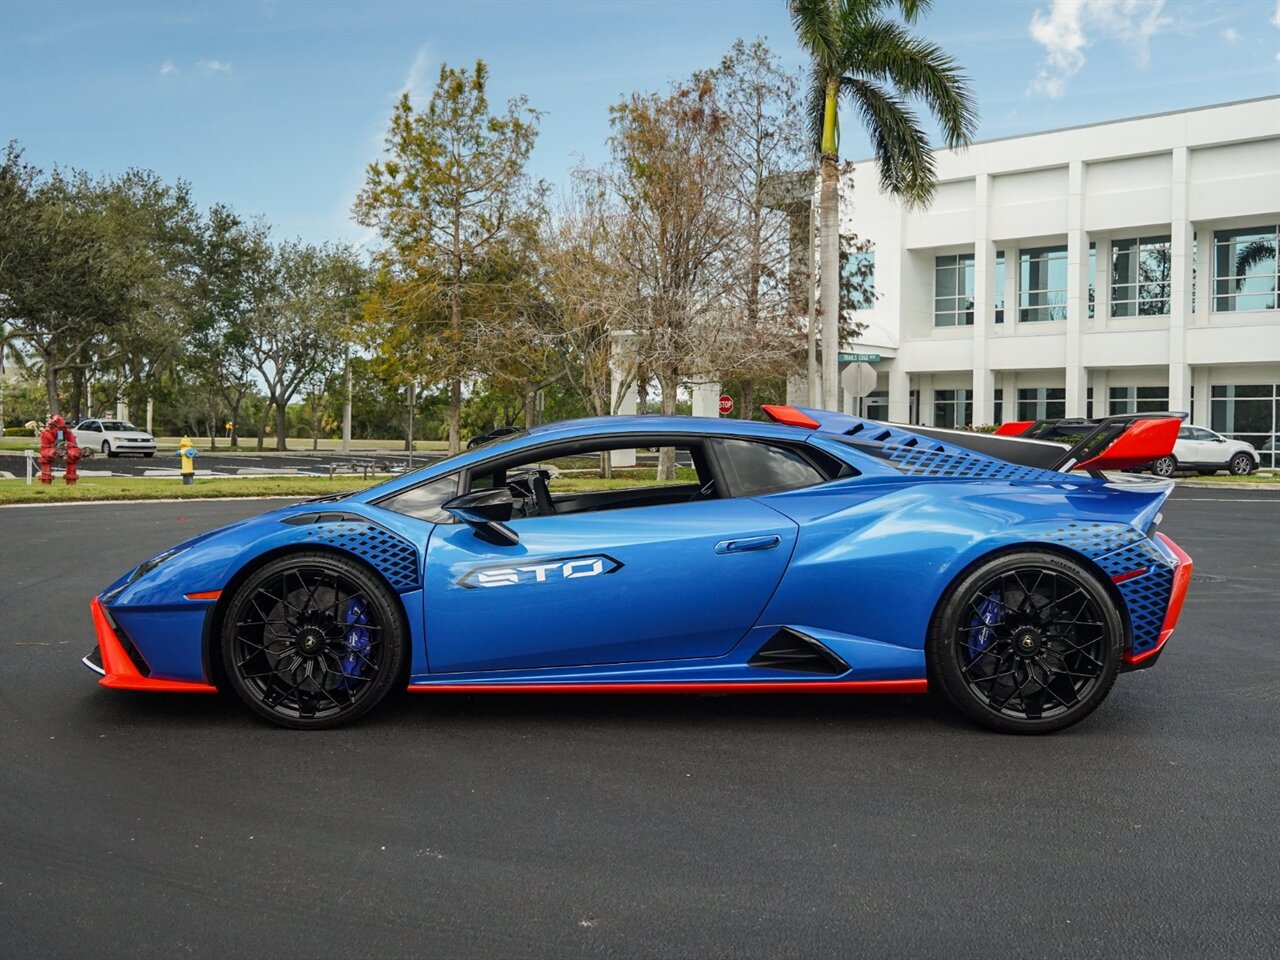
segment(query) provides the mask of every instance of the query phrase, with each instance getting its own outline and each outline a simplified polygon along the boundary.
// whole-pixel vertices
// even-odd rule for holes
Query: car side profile
[[[1257,450],[1247,442],[1229,439],[1214,431],[1196,425],[1184,425],[1180,428],[1172,452],[1152,462],[1150,469],[1156,476],[1169,477],[1182,470],[1194,470],[1207,476],[1224,469],[1236,476],[1246,476],[1259,468],[1260,460]]]
[[[1144,476],[1110,480],[1100,471],[1141,465],[1171,449],[1179,418],[1117,418],[1064,428],[1087,435],[1077,445],[893,425],[804,408],[765,407],[774,422],[674,417],[609,417],[549,424],[521,431],[356,493],[295,504],[201,535],[147,560],[106,588],[90,605],[98,643],[85,662],[108,688],[207,693],[229,688],[263,719],[295,729],[327,727],[361,718],[397,686],[423,695],[540,693],[941,693],[965,715],[994,730],[1043,734],[1075,723],[1100,705],[1121,673],[1154,665],[1173,631],[1190,578],[1192,560],[1156,527],[1171,484]],[[674,477],[656,479],[648,449],[675,450]]]
[[[157,449],[156,441],[153,435],[125,421],[109,419],[88,419],[80,422],[75,429],[81,447],[97,451],[108,457],[114,457],[124,454],[140,454],[145,457],[153,457]]]

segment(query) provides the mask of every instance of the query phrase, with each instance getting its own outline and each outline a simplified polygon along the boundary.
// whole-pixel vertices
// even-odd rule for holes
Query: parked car
[[[1083,436],[1076,445],[879,423],[827,411],[765,405],[771,423],[710,418],[619,416],[540,425],[351,494],[293,505],[189,539],[128,571],[90,602],[98,643],[83,661],[105,688],[195,693],[231,689],[261,718],[291,728],[333,727],[371,711],[396,686],[424,695],[493,694],[941,693],[972,720],[1005,732],[1046,733],[1080,721],[1105,699],[1120,673],[1149,668],[1173,633],[1192,574],[1192,560],[1156,527],[1172,483],[1144,477],[1110,480],[1102,471],[1142,465],[1172,448],[1181,420],[1168,414],[1056,425]],[[693,465],[683,478],[590,488],[560,481],[543,465],[649,446],[683,449]]]
[[[1252,445],[1247,442],[1229,439],[1209,429],[1193,425],[1183,425],[1179,432],[1172,454],[1153,461],[1150,467],[1152,473],[1162,477],[1169,477],[1179,470],[1194,470],[1202,474],[1210,475],[1224,469],[1237,476],[1244,476],[1258,469],[1260,461],[1258,453]]]
[[[96,450],[109,457],[137,453],[149,458],[154,456],[157,446],[154,436],[125,421],[105,419],[82,421],[75,429],[77,439],[81,447]]]

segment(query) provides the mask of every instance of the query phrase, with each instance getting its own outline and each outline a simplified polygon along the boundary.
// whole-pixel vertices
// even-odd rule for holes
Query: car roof
[[[766,422],[703,417],[648,415],[623,415],[568,420],[539,425],[517,434],[469,449],[353,495],[352,499],[358,501],[375,500],[397,491],[498,456],[560,440],[626,435],[649,436],[654,434],[785,439],[803,442],[814,434],[813,430]]]

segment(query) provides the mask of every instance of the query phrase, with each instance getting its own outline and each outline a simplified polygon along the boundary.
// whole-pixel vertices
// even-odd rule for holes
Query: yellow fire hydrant
[[[177,453],[180,459],[180,468],[183,485],[192,485],[194,477],[194,461],[199,452],[191,443],[189,437],[182,436]]]

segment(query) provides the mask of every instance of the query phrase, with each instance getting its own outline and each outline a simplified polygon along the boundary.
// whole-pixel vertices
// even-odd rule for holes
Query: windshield
[[[137,427],[127,422],[115,420],[116,421],[102,421],[102,428],[107,431],[124,432],[140,432]]]
[[[468,454],[473,454],[477,451],[502,443],[518,440],[528,435],[529,430],[519,430],[512,433],[491,439],[470,448],[465,447],[457,453],[438,459],[433,459],[411,471],[388,478],[362,492],[376,491],[387,484],[394,483],[398,484],[406,476],[412,476],[428,469],[434,470],[442,466],[446,468],[443,472],[447,472],[448,465]]]

